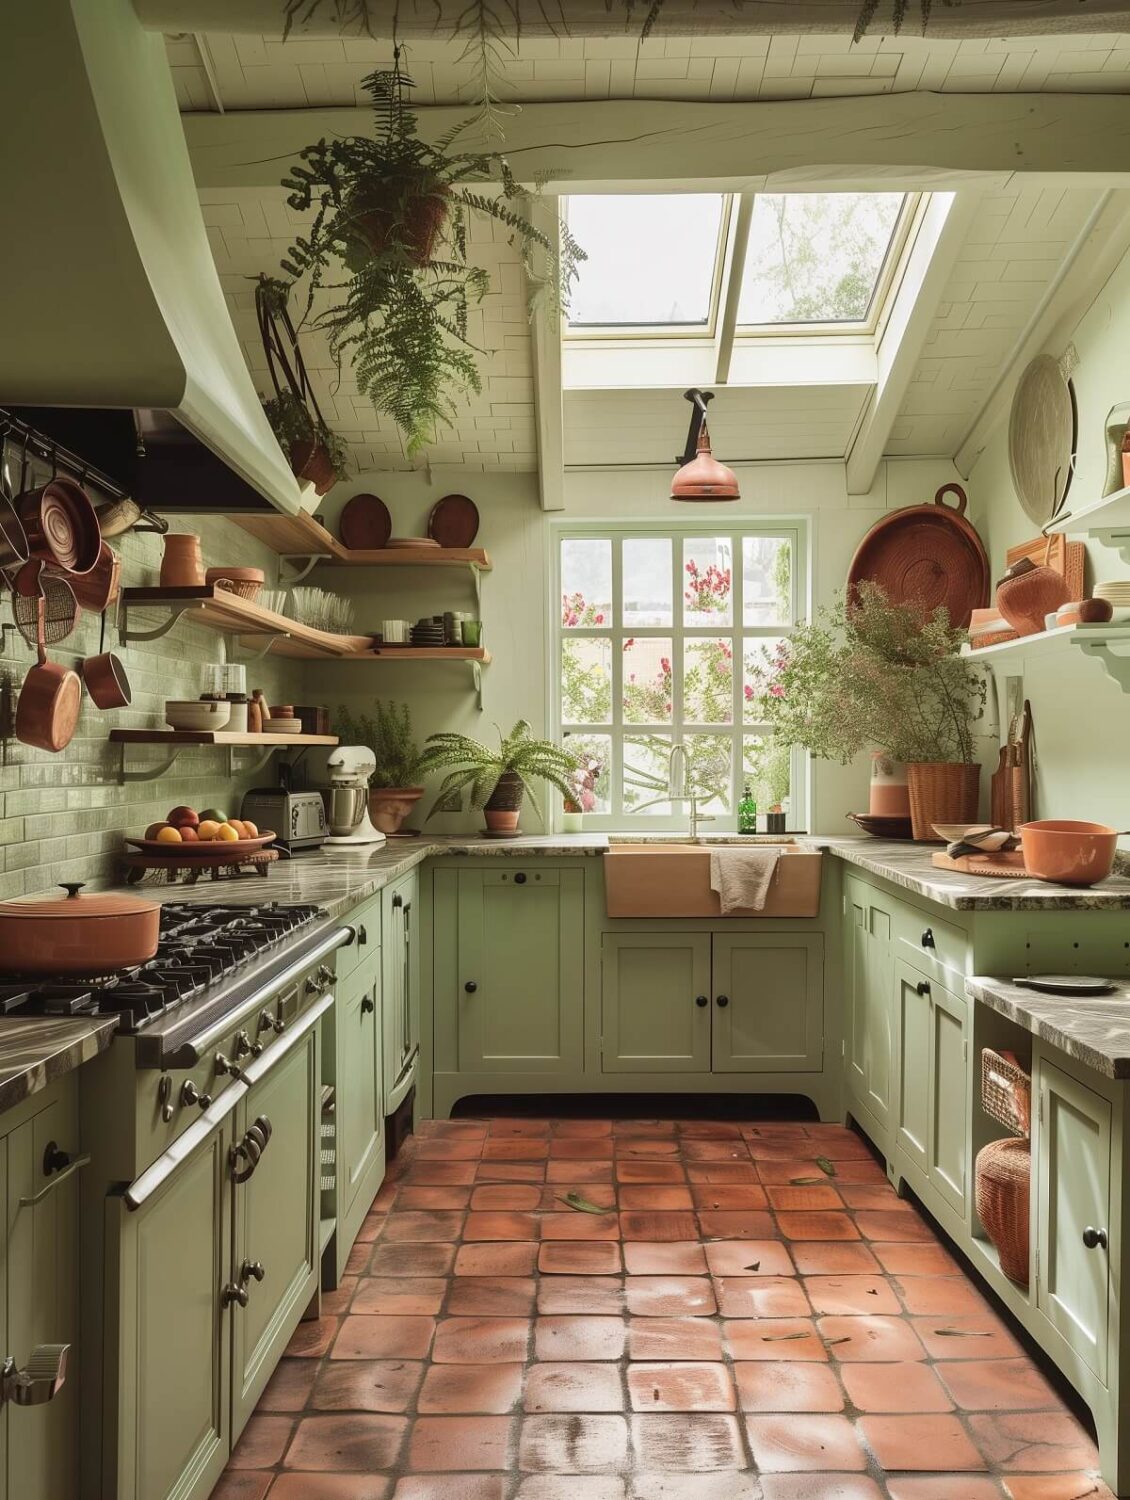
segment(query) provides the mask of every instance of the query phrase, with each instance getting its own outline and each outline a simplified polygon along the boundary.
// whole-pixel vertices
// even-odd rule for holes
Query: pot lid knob
[[[79,893],[84,886],[86,882],[66,882],[60,884],[60,888],[64,889],[67,893],[67,899],[74,899],[78,898]]]

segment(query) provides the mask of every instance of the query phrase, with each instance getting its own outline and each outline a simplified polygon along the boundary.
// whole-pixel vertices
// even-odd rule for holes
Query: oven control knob
[[[323,987],[315,978],[311,977],[306,980],[304,988],[307,995],[318,996],[323,993]]]
[[[324,964],[319,966],[317,973],[319,981],[324,989],[329,989],[334,984],[335,976],[334,970]]]
[[[240,1030],[235,1037],[234,1050],[237,1058],[250,1054],[257,1055],[263,1050],[260,1044],[257,1052],[245,1030]]]
[[[257,1028],[259,1034],[269,1031],[280,1033],[284,1028],[284,1023],[278,1019],[267,1009],[263,1009],[260,1013]]]
[[[200,1092],[193,1080],[187,1079],[182,1085],[180,1093],[180,1102],[182,1106],[197,1105],[202,1109],[207,1109],[212,1104],[212,1098],[210,1094]]]
[[[241,1263],[240,1274],[240,1283],[246,1283],[252,1278],[258,1282],[262,1282],[265,1275],[265,1269],[261,1261],[246,1259]]]
[[[238,1063],[228,1058],[222,1051],[215,1054],[214,1063],[215,1072],[219,1075],[228,1074],[234,1078],[242,1080],[243,1076],[242,1070]]]

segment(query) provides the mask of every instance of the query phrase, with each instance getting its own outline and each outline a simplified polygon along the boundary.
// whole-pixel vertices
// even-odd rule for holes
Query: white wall
[[[536,475],[504,473],[489,476],[450,470],[411,474],[369,473],[336,487],[322,507],[331,530],[347,497],[362,491],[377,493],[390,506],[396,534],[423,534],[429,509],[444,493],[467,492],[479,507],[482,523],[477,543],[489,550],[495,569],[483,579],[484,641],[495,659],[484,675],[484,713],[477,713],[466,668],[402,663],[376,667],[353,663],[320,664],[308,682],[318,701],[362,707],[376,696],[409,701],[419,737],[440,729],[457,729],[485,738],[497,723],[507,730],[517,717],[527,717],[539,734],[547,729],[552,690],[547,681],[547,626],[553,612],[547,593],[552,519],[689,519],[692,508],[671,504],[668,470],[572,470],[565,476],[566,511],[547,514],[538,508]],[[693,506],[693,515],[706,523],[717,516],[732,526],[735,517],[804,517],[808,521],[813,598],[827,603],[841,587],[858,540],[886,509],[930,501],[939,485],[958,477],[947,460],[897,460],[882,466],[870,495],[848,496],[842,462],[805,463],[739,467],[743,499],[735,505]],[[453,608],[474,608],[470,583],[461,571],[414,572],[393,578],[386,572],[323,569],[314,580],[351,593],[357,604],[356,629],[378,629],[382,618],[415,618]],[[844,832],[846,812],[867,808],[867,766],[862,760],[849,768],[817,762],[813,771],[811,829],[826,833]],[[438,817],[429,825],[441,831],[466,829],[478,818]]]

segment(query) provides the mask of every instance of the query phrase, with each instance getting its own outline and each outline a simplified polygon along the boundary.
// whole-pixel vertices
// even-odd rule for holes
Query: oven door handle
[[[244,1080],[250,1086],[262,1079],[280,1059],[304,1038],[309,1031],[334,1004],[333,993],[324,996],[316,1003],[302,1012],[298,1021],[289,1026],[283,1037],[269,1046],[260,1056],[251,1060],[242,1070]]]

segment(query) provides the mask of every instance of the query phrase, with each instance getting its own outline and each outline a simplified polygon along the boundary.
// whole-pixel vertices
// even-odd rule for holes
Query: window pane
[[[622,553],[623,595],[623,625],[627,628],[652,627],[670,627],[674,623],[672,609],[672,590],[671,539],[657,538],[624,539]]]
[[[782,653],[788,644],[785,640],[748,639],[744,642],[743,655],[743,716],[746,722],[757,722],[765,717],[760,701],[764,693],[773,691],[774,680],[783,665]]]
[[[610,791],[612,756],[612,742],[610,736],[589,734],[566,734],[564,738],[565,748],[582,759],[583,765],[575,780],[578,796],[577,801],[581,811],[605,814],[611,812]]]
[[[625,723],[641,723],[660,724],[670,723],[672,718],[672,638],[649,637],[639,638],[628,637],[623,644],[623,718]]]
[[[738,309],[739,325],[864,320],[905,198],[902,194],[835,193],[825,194],[756,195]]]
[[[728,811],[731,803],[731,772],[732,740],[726,735],[691,734],[685,737],[687,760],[687,790],[693,789],[702,800],[701,805],[706,811],[717,813]]]
[[[566,539],[561,542],[562,623],[565,628],[593,627],[612,622],[612,553],[610,541],[591,539],[580,540]]]
[[[788,809],[791,795],[791,757],[789,747],[773,742],[764,736],[746,736],[743,746],[743,780],[749,783],[757,802],[759,813]]]
[[[562,688],[561,715],[563,724],[599,724],[611,722],[612,685],[611,678],[611,643],[607,638],[585,638],[563,639],[561,646]]]
[[[581,265],[572,297],[568,322],[570,328],[643,325],[705,327],[709,320],[724,196],[700,194],[638,195],[570,196],[565,207],[570,230],[588,257]]]
[[[792,623],[792,548],[789,540],[781,537],[758,536],[742,538],[743,622],[746,626],[761,627]]]
[[[683,546],[684,570],[684,625],[690,627],[702,626],[713,627],[730,624],[732,617],[732,545],[730,537],[685,539]]]
[[[674,809],[664,794],[668,789],[669,760],[672,743],[669,735],[645,735],[624,738],[623,803],[626,811],[641,811],[644,815],[669,816]],[[643,804],[654,801],[657,797],[661,799],[651,807],[644,808]]]
[[[685,722],[705,724],[727,724],[733,721],[733,647],[728,639],[688,640],[684,651],[683,716]]]

